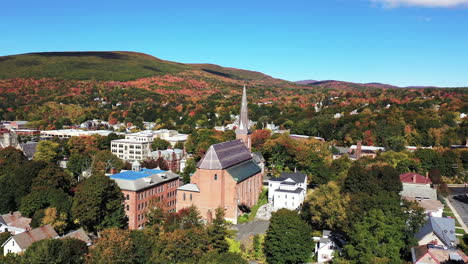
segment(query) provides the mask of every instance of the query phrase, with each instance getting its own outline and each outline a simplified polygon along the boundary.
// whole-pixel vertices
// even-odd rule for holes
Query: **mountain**
[[[319,86],[325,88],[343,89],[344,88],[384,88],[388,89],[401,88],[415,89],[428,88],[439,88],[441,87],[429,86],[415,86],[401,87],[388,84],[380,83],[376,82],[366,83],[356,83],[343,81],[331,80],[324,80],[320,81],[314,80],[302,80],[300,81],[296,81],[296,83],[313,87]]]
[[[69,80],[89,80],[112,81],[126,81],[168,74],[174,74],[189,71],[198,71],[235,80],[272,80],[273,78],[259,72],[229,68],[211,64],[186,64],[162,60],[147,54],[123,51],[114,51],[110,52],[47,52],[31,53],[7,56],[0,57],[0,79],[21,78],[55,78]]]

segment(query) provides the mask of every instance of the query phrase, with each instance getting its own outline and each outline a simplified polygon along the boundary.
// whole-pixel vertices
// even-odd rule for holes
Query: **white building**
[[[279,178],[271,178],[268,182],[268,201],[273,204],[274,211],[283,208],[294,210],[301,206],[305,198],[306,193],[307,189],[307,177],[305,174],[298,172],[292,173],[282,173]]]
[[[14,253],[15,254],[24,251],[35,242],[46,239],[52,239],[60,237],[49,224],[44,226],[40,227],[12,236],[8,239],[0,246],[4,248],[4,254],[5,256],[10,253]]]
[[[130,162],[137,161],[141,161],[147,159],[151,151],[151,145],[152,141],[143,141],[124,139],[120,139],[116,140],[111,140],[111,152],[119,158]]]
[[[91,130],[89,131],[77,129],[62,129],[60,130],[42,130],[40,133],[40,137],[43,139],[48,139],[56,137],[63,139],[74,137],[85,136],[91,136],[96,134],[102,136],[107,136],[112,133],[116,132],[109,130]],[[115,133],[117,134],[121,134],[122,133]]]
[[[9,232],[13,235],[19,234],[26,231],[26,230],[30,229],[31,218],[27,218],[22,216],[22,215],[18,210],[17,212],[7,213],[9,214],[0,215],[0,233],[5,232]]]
[[[343,240],[337,236],[333,235],[331,231],[327,230],[323,230],[323,234],[322,237],[314,237],[315,247],[315,251],[314,251],[317,256],[317,263],[323,263],[328,262],[332,260],[336,251],[340,251],[344,244]]]

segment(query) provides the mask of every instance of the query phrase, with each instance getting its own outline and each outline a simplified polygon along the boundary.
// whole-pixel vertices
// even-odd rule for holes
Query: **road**
[[[458,195],[462,195],[465,194],[468,189],[468,187],[466,191],[464,187],[449,187],[451,194],[448,198],[449,200],[460,216],[465,224],[468,225],[468,204],[459,201],[454,199],[453,197]]]

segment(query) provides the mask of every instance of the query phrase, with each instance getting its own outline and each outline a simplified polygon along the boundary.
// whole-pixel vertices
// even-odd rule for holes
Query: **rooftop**
[[[26,232],[21,233],[16,235],[12,237],[16,242],[21,249],[26,249],[34,242],[46,239],[54,238],[58,237],[58,235],[53,228],[49,225],[44,225],[46,226],[39,227]]]
[[[113,179],[134,180],[150,176],[154,174],[165,172],[164,170],[150,169],[142,168],[141,171],[131,171],[133,170],[126,171],[119,173],[109,176]]]
[[[400,174],[400,181],[406,183],[425,184],[430,184],[432,183],[429,177],[425,177],[419,174],[413,172],[409,172],[409,173]]]
[[[110,176],[118,185],[122,190],[133,191],[139,191],[148,188],[153,187],[162,183],[179,179],[179,175],[169,171],[158,170],[150,169],[146,169],[144,168],[140,171],[126,171],[121,173],[115,174]]]
[[[198,168],[203,169],[213,170],[224,169],[248,160],[252,159],[251,155],[249,151],[242,142],[241,140],[234,140],[217,144],[213,144],[208,150],[204,156],[197,165]]]

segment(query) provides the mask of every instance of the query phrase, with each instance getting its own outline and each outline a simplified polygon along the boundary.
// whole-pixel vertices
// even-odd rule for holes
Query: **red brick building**
[[[262,189],[262,170],[253,159],[250,151],[251,145],[251,134],[248,124],[246,91],[244,86],[240,118],[240,124],[236,131],[236,140],[212,145],[197,165],[197,170],[191,178],[191,183],[178,188],[177,197],[177,210],[194,205],[198,208],[202,216],[207,222],[211,221],[215,214],[215,210],[220,207],[225,209],[225,218],[230,221],[237,223],[237,217],[242,214],[241,209],[246,206],[250,207],[256,204]]]
[[[179,175],[168,171],[152,169],[140,169],[138,162],[135,162],[132,167],[132,171],[126,171],[109,176],[118,184],[124,195],[125,201],[125,211],[129,221],[129,229],[136,229],[144,227],[147,221],[146,218],[146,213],[154,201],[162,202],[168,211],[175,211],[176,207],[176,193],[179,186]]]

